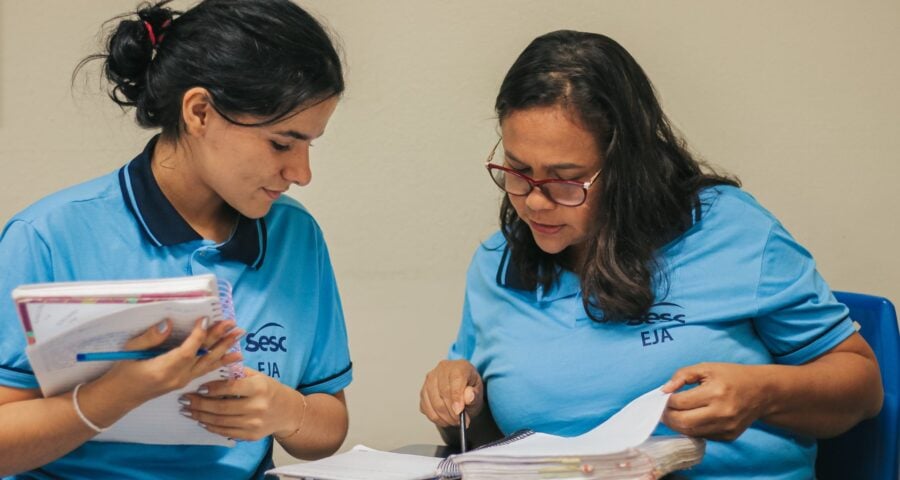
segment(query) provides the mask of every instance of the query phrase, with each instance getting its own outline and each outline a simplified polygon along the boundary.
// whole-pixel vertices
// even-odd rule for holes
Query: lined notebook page
[[[230,295],[220,284],[220,291],[212,292],[208,296],[142,303],[35,303],[27,305],[34,327],[36,342],[26,347],[26,352],[44,395],[50,396],[73,389],[75,385],[87,382],[100,376],[112,366],[115,362],[76,362],[76,354],[103,351],[119,351],[129,339],[144,332],[164,319],[172,320],[172,332],[161,348],[172,348],[181,343],[190,333],[199,317],[207,317],[213,322],[222,319],[222,303],[232,311],[227,314],[233,318]],[[118,421],[107,431],[95,436],[94,441],[130,442],[150,444],[234,446],[235,442],[207,431],[194,421],[181,415],[178,400],[182,394],[195,391],[202,383],[241,376],[241,366],[237,364],[216,370],[194,380],[185,387],[144,403]]]
[[[39,338],[35,344],[26,347],[26,353],[44,396],[51,396],[71,390],[79,383],[84,383],[98,377],[112,366],[115,362],[76,362],[76,353],[83,353],[121,350],[126,342],[167,318],[172,320],[172,332],[161,348],[171,348],[181,343],[189,334],[198,318],[206,316],[213,322],[220,317],[217,297],[203,297],[189,300],[169,301],[132,305],[131,309],[92,319],[69,324],[69,328],[60,331],[48,338]],[[68,305],[73,308],[82,305]]]

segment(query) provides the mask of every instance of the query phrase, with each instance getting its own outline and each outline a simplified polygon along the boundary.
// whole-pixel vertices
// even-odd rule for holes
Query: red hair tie
[[[153,48],[156,48],[158,44],[162,41],[165,35],[165,32],[161,33],[158,39],[155,34],[152,26],[146,19],[143,23],[147,31],[149,39]],[[167,19],[161,26],[161,30],[166,29],[171,23],[171,19]]]

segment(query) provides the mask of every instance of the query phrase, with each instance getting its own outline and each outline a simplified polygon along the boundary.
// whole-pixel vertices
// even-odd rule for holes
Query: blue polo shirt
[[[152,140],[143,152],[118,171],[49,196],[11,218],[0,239],[0,384],[17,388],[38,388],[24,352],[25,338],[10,296],[11,289],[23,283],[86,280],[106,280],[172,277],[211,273],[232,283],[238,325],[247,332],[242,341],[244,364],[304,393],[337,393],[351,383],[352,375],[346,332],[338,291],[321,229],[306,209],[294,200],[282,196],[263,219],[240,218],[231,238],[220,244],[201,238],[178,213],[162,193],[150,170],[150,159],[156,139]],[[18,478],[197,478],[259,478],[270,461],[272,437],[254,442],[238,442],[234,448],[211,446],[164,446],[89,441],[65,456],[34,471],[21,474]]]
[[[501,234],[497,233],[478,249],[468,271],[463,317],[457,340],[450,349],[449,358],[470,360],[486,382],[491,410],[500,429],[507,434],[524,427],[564,436],[578,435],[598,425],[642,393],[665,383],[677,369],[702,362],[803,365],[831,349],[855,332],[846,307],[835,300],[808,251],[798,245],[777,220],[746,193],[736,188],[723,186],[703,190],[699,219],[689,230],[658,252],[669,281],[656,287],[657,300],[648,314],[622,323],[597,323],[585,314],[578,276],[563,270],[559,282],[549,291],[524,289],[515,265],[510,265],[507,246]],[[685,472],[688,477],[700,479],[725,478],[811,479],[813,475],[816,441],[757,421],[733,443],[709,441],[703,463]],[[672,433],[661,424],[656,434]]]

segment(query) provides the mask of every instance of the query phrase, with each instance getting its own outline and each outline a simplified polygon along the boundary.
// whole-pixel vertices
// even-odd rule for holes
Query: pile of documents
[[[437,478],[457,478],[461,475],[463,480],[516,479],[611,479],[616,480],[637,479],[644,480],[660,478],[668,473],[698,464],[705,453],[704,440],[681,436],[652,436],[670,395],[655,388],[631,402],[605,422],[592,430],[576,437],[564,437],[527,431],[515,433],[491,445],[445,459],[378,451],[360,445],[350,451],[324,460],[280,467],[268,472],[281,478],[329,480],[415,480]]]
[[[576,437],[563,437],[538,433],[510,442],[451,457],[465,480],[487,480],[496,478],[537,479],[564,478],[595,479],[655,479],[673,471],[687,468],[700,462],[705,451],[705,441],[684,436],[650,436],[657,426],[669,396],[658,388],[639,397],[596,428]]]
[[[455,459],[464,480],[514,479],[539,479],[544,480],[556,478],[627,480],[636,480],[657,479],[671,472],[687,468],[700,462],[704,453],[705,446],[702,440],[681,436],[659,436],[650,438],[639,446],[615,453],[603,455],[587,455],[567,457],[482,456],[477,458],[464,458],[460,456]]]

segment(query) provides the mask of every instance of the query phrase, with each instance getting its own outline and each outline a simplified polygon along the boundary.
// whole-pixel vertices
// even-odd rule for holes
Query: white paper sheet
[[[635,399],[606,421],[590,431],[575,437],[563,437],[541,433],[537,433],[515,442],[504,445],[476,450],[453,458],[461,459],[468,458],[508,456],[513,458],[535,456],[566,456],[601,455],[619,452],[639,445],[648,439],[658,424],[670,394],[665,394],[659,389],[654,389]]]
[[[435,478],[441,458],[379,451],[362,445],[358,445],[347,452],[313,462],[284,466],[271,470],[265,473],[278,475],[283,478],[306,478],[320,480],[425,480]]]

